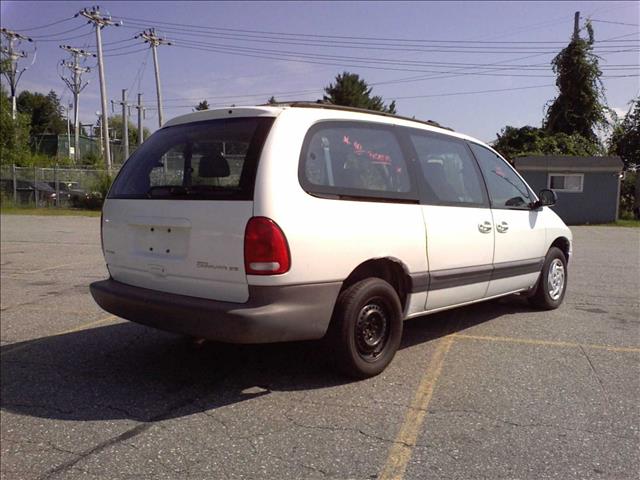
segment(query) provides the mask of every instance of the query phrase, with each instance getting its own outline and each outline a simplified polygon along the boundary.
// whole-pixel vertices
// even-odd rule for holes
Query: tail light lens
[[[285,235],[277,224],[272,220],[265,217],[252,217],[248,222],[245,230],[244,249],[245,270],[247,274],[256,275],[273,275],[286,273],[290,268],[290,256],[288,244]]]

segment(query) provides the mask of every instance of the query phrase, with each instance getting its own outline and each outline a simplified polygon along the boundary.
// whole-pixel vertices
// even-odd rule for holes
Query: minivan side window
[[[520,208],[524,209],[528,207],[532,200],[528,189],[526,185],[518,176],[507,162],[490,150],[477,144],[469,142],[469,144],[481,168],[488,190],[492,208]]]
[[[302,186],[308,193],[347,195],[377,198],[408,199],[416,199],[417,195],[413,190],[407,165],[399,142],[391,127],[362,122],[331,121],[318,123],[311,128],[305,139],[300,161],[299,175]]]
[[[487,206],[485,188],[476,162],[463,142],[453,138],[416,131],[412,131],[409,135],[411,141],[417,154],[417,159],[421,173],[425,200],[427,204],[458,206]]]

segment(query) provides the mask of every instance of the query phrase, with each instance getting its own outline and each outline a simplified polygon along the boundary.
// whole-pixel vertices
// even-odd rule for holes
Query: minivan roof
[[[319,102],[296,102],[284,102],[272,104],[266,104],[254,106],[245,106],[239,107],[233,106],[190,113],[176,117],[168,121],[163,127],[171,126],[179,124],[221,118],[235,113],[244,116],[276,116],[284,110],[288,108],[312,108],[333,110],[369,114],[418,123],[454,132],[452,128],[443,126],[437,122],[430,120],[420,120],[389,113],[360,108],[343,106]]]
[[[303,108],[315,108],[337,110],[371,114],[400,119],[420,123],[439,128],[454,131],[452,128],[446,127],[433,120],[422,120],[398,115],[386,112],[379,111],[361,108],[351,107],[332,104],[319,101],[317,102],[291,101],[293,102],[280,102],[260,105],[263,106],[279,106]]]

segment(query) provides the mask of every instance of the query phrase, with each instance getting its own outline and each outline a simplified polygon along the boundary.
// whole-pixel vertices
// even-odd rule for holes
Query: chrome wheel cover
[[[549,295],[552,300],[557,301],[561,296],[564,290],[565,282],[565,269],[561,259],[555,258],[550,265],[547,278],[547,288]]]

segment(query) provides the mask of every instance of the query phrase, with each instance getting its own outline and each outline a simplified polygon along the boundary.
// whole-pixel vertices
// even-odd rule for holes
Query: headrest
[[[199,161],[198,174],[199,176],[204,178],[221,177],[228,177],[230,174],[230,168],[227,161],[219,151],[214,153],[203,156]]]

